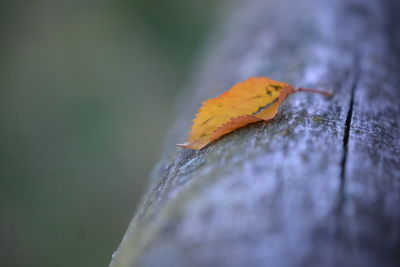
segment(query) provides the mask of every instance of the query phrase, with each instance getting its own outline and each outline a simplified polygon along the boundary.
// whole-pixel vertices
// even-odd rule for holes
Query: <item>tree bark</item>
[[[397,0],[328,0],[324,1],[304,0],[250,0],[237,3],[232,14],[219,29],[212,40],[196,75],[179,103],[179,114],[168,139],[163,157],[153,173],[149,189],[109,266],[314,266],[400,266],[400,116],[400,6]],[[298,86],[330,90],[336,92],[330,99],[314,94],[300,93],[290,96],[280,109],[276,118],[268,123],[256,123],[240,129],[220,139],[199,151],[177,148],[174,144],[184,141],[196,111],[205,99],[216,96],[236,83],[252,76],[265,76]]]

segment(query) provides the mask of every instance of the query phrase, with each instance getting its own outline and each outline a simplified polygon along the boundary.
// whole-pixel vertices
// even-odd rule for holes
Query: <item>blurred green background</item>
[[[189,67],[203,37],[216,19],[218,1],[208,0],[199,1],[177,0],[164,1],[134,0],[99,0],[95,1],[61,0],[41,0],[37,1],[0,1],[0,77],[1,81],[0,100],[1,146],[0,213],[0,266],[107,266],[112,253],[116,249],[133,214],[152,166],[157,161],[171,117],[170,111],[181,84],[190,71]]]

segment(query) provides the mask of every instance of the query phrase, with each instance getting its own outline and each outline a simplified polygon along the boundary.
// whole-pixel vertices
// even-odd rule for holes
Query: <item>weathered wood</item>
[[[180,104],[180,114],[168,139],[166,151],[154,173],[150,188],[112,261],[111,266],[361,266],[400,266],[400,260],[400,102],[400,42],[399,3],[395,0],[331,0],[327,1],[297,0],[263,1],[251,0],[236,6],[239,10],[223,28],[219,44],[211,47],[199,73]],[[217,95],[238,81],[259,74],[297,85],[336,91],[331,99],[304,93],[291,96],[281,108],[277,117],[269,123],[257,123],[234,132],[199,151],[176,148],[174,144],[184,140],[200,101]]]

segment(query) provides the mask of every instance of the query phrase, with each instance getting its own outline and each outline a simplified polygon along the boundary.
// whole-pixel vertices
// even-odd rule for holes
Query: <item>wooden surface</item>
[[[214,34],[196,73],[179,102],[176,122],[171,128],[162,159],[153,172],[151,184],[119,248],[114,254],[111,266],[310,266],[400,266],[400,76],[400,4],[395,0],[329,0],[325,1],[299,0],[261,1],[237,1],[233,13]],[[269,123],[256,123],[228,135],[198,152],[173,146],[184,140],[191,124],[191,120],[203,100],[218,95],[234,84],[251,76],[266,76],[296,85],[335,91],[331,100],[319,95],[303,93],[293,95],[284,103],[275,119]]]

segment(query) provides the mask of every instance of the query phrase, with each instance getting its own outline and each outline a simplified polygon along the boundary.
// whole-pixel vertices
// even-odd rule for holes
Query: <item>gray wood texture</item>
[[[109,266],[233,266],[364,266],[400,266],[400,37],[400,2],[395,0],[328,0],[324,1],[304,0],[238,1],[231,10],[235,10],[215,32],[194,76],[179,101],[176,121],[169,135],[162,159],[153,172],[148,191]],[[203,100],[216,96],[236,83],[251,76],[265,76],[299,86],[335,91],[334,97],[328,98],[315,94],[300,93],[290,96],[280,109],[277,117],[268,123],[256,123],[235,131],[199,151],[175,147],[175,143],[184,141],[193,117]]]

